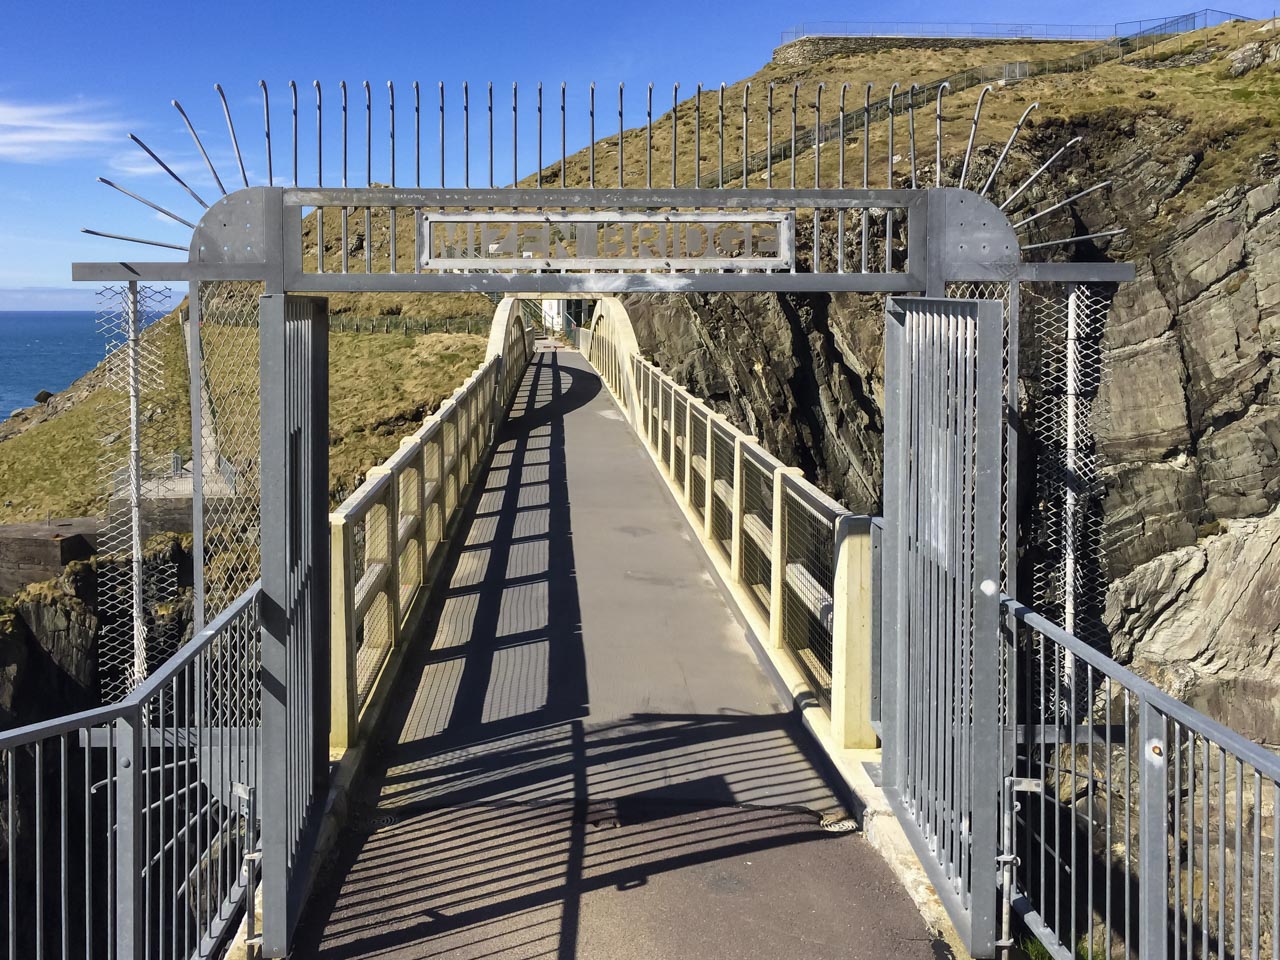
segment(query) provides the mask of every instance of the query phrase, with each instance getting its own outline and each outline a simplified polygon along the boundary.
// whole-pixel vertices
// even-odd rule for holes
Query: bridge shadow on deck
[[[591,370],[575,353],[541,352],[534,359],[444,571],[450,586],[433,603],[377,736],[368,776],[353,801],[353,820],[300,925],[296,957],[620,958],[763,957],[799,952],[809,957],[932,955],[927,930],[884,864],[856,837],[822,832],[818,816],[837,807],[807,735],[791,712],[774,698],[648,460]]]

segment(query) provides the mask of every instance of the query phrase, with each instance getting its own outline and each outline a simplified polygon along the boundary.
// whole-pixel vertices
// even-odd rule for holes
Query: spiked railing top
[[[979,93],[958,175],[948,178],[943,156],[943,97],[954,92],[952,80],[971,86],[986,75],[977,70],[923,86],[892,84],[888,96],[872,102],[869,83],[860,106],[847,103],[850,83],[839,86],[834,116],[823,117],[823,83],[816,84],[812,101],[800,102],[800,84],[757,86],[754,102],[751,82],[744,85],[740,104],[726,103],[726,85],[719,85],[710,132],[716,139],[716,165],[707,170],[702,155],[704,89],[682,103],[679,83],[672,85],[670,111],[654,119],[654,84],[645,87],[643,125],[627,128],[625,86],[617,85],[616,132],[598,141],[596,83],[588,87],[588,136],[583,177],[588,188],[654,187],[656,177],[674,186],[702,189],[761,186],[799,188],[804,180],[838,189],[880,186],[926,187],[918,161],[916,111],[933,107],[933,186],[966,186],[987,197],[1036,102],[1025,109],[981,185],[969,183],[984,103],[994,86],[986,84]],[[372,84],[364,80],[353,98],[346,82],[339,83],[340,160],[330,159],[329,170],[339,169],[341,187],[350,185],[353,134],[357,161],[363,132],[363,185],[374,186],[374,100]],[[472,109],[470,83],[461,83],[454,108],[444,81],[435,86],[437,186],[448,186],[446,159],[461,138],[461,187],[472,188]],[[567,182],[567,168],[583,152],[568,153],[568,87],[559,83],[559,156],[547,167],[546,112],[556,110],[554,87],[549,99],[541,82],[536,87],[536,173],[525,176],[535,188],[584,186]],[[395,84],[386,82],[385,160],[390,187],[402,186],[396,160],[406,147],[397,141],[397,112],[412,109],[413,186],[423,188],[423,86],[414,81],[410,103],[397,105]],[[266,185],[300,185],[299,85],[289,82],[289,172],[287,178],[277,177],[268,84],[260,80]],[[325,105],[320,81],[314,81],[315,187],[325,187]],[[482,90],[488,187],[495,188],[495,90],[491,82]],[[1070,139],[997,203],[1005,211],[1081,141]],[[511,84],[510,187],[521,185],[519,87]],[[242,185],[251,186],[244,155],[223,87],[214,84]],[[224,197],[229,190],[184,107],[172,100],[212,181]],[[159,154],[132,133],[129,138],[203,210],[211,206]],[[1024,217],[1013,226],[1022,232],[1042,217],[1110,185],[1105,182],[1088,187]],[[104,184],[181,225],[194,229],[193,221],[110,180],[99,178]],[[1124,230],[1112,230],[1021,245],[1024,251],[1120,235]],[[187,246],[85,228],[92,235],[185,251]],[[861,139],[861,184],[846,176],[846,152]],[[886,123],[885,156],[873,162],[872,122]],[[901,171],[893,137],[905,120],[909,168]],[[599,169],[596,153],[611,148],[617,158],[608,171]],[[752,127],[752,109],[764,102],[763,133]],[[668,157],[657,155],[655,130],[669,139]],[[835,167],[823,168],[823,147],[836,150]],[[812,151],[812,169],[801,169],[799,158]],[[726,118],[736,114],[736,129],[726,134]],[[693,180],[681,182],[681,173],[692,167]],[[639,157],[627,157],[628,144],[634,144]],[[350,115],[363,107],[363,123]],[[331,124],[336,106],[327,107]],[[764,149],[752,151],[763,137]]]

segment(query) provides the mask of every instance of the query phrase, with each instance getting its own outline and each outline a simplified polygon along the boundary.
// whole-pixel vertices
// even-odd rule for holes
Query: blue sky
[[[782,31],[804,20],[937,20],[985,22],[1026,21],[1029,6],[1013,0],[962,1],[945,5],[904,0],[893,7],[814,0],[699,2],[551,2],[284,3],[267,0],[205,4],[137,0],[72,3],[19,0],[0,12],[0,310],[92,307],[94,291],[69,283],[73,260],[172,259],[179,253],[81,235],[81,226],[185,244],[190,231],[94,181],[103,175],[194,222],[200,208],[125,136],[134,132],[176,169],[207,202],[219,195],[170,99],[185,107],[229,190],[238,176],[214,82],[225,88],[251,182],[266,182],[259,80],[267,81],[271,95],[276,177],[289,177],[287,81],[299,81],[300,125],[305,132],[300,180],[314,182],[314,79],[321,82],[325,99],[325,140],[337,144],[339,80],[349,82],[353,147],[363,134],[363,79],[373,83],[375,180],[386,181],[386,81],[396,84],[400,183],[412,183],[411,122],[412,80],[423,87],[424,186],[435,184],[436,82],[446,81],[451,107],[458,104],[462,80],[472,83],[473,184],[487,177],[482,154],[484,82],[494,81],[502,182],[508,173],[511,82],[521,83],[522,123],[539,79],[552,88],[568,82],[571,114],[584,119],[569,135],[569,151],[585,144],[585,90],[592,79],[605,88],[599,116],[610,117],[619,80],[628,87],[628,127],[642,118],[645,83],[665,91],[665,110],[673,80],[685,90],[740,79],[767,61]],[[1111,3],[1051,0],[1033,8],[1036,23],[1091,24],[1181,13],[1183,8],[1146,2],[1120,8]],[[522,176],[534,167],[531,137],[522,133]],[[460,156],[451,133],[450,181],[461,182]],[[326,152],[326,184],[338,175]]]

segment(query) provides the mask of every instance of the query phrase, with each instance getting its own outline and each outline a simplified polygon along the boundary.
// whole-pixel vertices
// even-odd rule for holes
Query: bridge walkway
[[[818,818],[840,808],[800,722],[775,693],[659,473],[592,368],[576,352],[545,350],[536,353],[448,558],[443,591],[423,621],[373,743],[368,775],[353,798],[351,821],[299,927],[298,957],[602,958],[931,957],[934,942],[904,890],[860,835],[823,832]]]

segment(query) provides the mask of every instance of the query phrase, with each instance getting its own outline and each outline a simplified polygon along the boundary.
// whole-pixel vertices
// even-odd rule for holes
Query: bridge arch
[[[534,331],[526,325],[522,312],[520,300],[514,297],[504,297],[495,307],[485,359],[487,363],[497,360],[501,368],[499,373],[500,395],[504,398],[510,397],[533,351]]]

